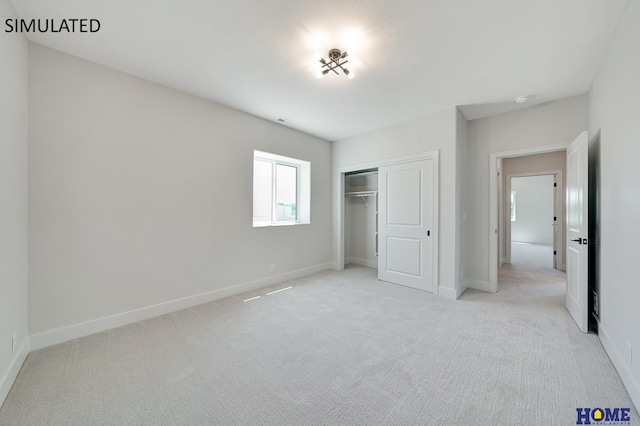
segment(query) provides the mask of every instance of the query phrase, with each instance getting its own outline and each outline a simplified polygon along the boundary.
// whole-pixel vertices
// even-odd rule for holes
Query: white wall
[[[640,2],[630,0],[589,94],[589,128],[591,140],[600,132],[600,161],[601,193],[600,218],[600,322],[599,334],[604,346],[622,378],[637,408],[640,408],[640,304],[640,275],[638,271],[638,259],[640,235],[640,168],[637,163],[640,156],[640,129],[637,124],[639,115],[638,98],[640,94],[640,56],[637,51],[640,38]],[[629,363],[627,356],[627,342],[633,347],[633,362]]]
[[[457,289],[456,280],[456,122],[457,108],[451,108],[430,115],[410,120],[360,135],[334,142],[332,146],[333,160],[333,198],[336,208],[333,209],[333,250],[334,262],[339,258],[339,222],[341,190],[339,176],[339,171],[341,167],[379,161],[391,158],[440,149],[440,212],[439,241],[440,247],[439,270],[439,293],[446,297],[455,298]]]
[[[466,241],[468,248],[475,255],[468,260],[468,275],[478,282],[484,282],[488,290],[489,271],[489,153],[567,143],[573,141],[578,134],[587,128],[587,95],[579,95],[503,114],[471,121],[469,123],[469,156],[472,160],[468,163],[469,171],[469,203],[475,207],[466,214],[470,225]]]
[[[511,191],[516,191],[516,220],[511,222],[511,241],[524,242],[536,244],[553,244],[554,231],[552,226],[554,213],[554,178],[551,174],[541,176],[517,177],[511,178]]]
[[[27,91],[28,44],[23,35],[2,33],[0,37],[0,406],[6,396],[28,352],[27,281],[27,151],[28,146]],[[16,18],[15,12],[9,0],[0,0],[0,15],[3,19]],[[12,351],[12,335],[15,330],[17,339],[16,349]]]
[[[216,298],[330,266],[330,144],[315,137],[31,43],[30,48],[30,126],[29,175],[30,265],[29,324],[33,345],[37,347]],[[254,149],[311,161],[311,225],[252,228],[252,166]],[[269,264],[275,264],[275,274],[269,274]]]
[[[504,175],[519,173],[534,173],[558,170],[564,172],[566,168],[566,150],[560,151],[506,158],[503,159],[503,167]]]

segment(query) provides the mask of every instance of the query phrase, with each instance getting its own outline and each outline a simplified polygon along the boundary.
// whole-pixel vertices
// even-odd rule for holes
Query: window
[[[254,155],[253,180],[253,226],[257,227],[300,224],[310,223],[310,162],[255,150]]]
[[[516,193],[515,191],[511,191],[510,209],[511,221],[516,221]]]

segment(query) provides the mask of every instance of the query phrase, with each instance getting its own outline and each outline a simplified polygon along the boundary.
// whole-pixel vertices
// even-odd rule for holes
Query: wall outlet
[[[15,331],[13,331],[12,336],[12,351],[15,351],[16,346],[17,342],[17,332]]]
[[[633,364],[632,363],[632,346],[630,342],[627,342],[627,357],[629,365]]]
[[[275,264],[270,264],[269,267],[269,272],[271,273],[275,272]]]

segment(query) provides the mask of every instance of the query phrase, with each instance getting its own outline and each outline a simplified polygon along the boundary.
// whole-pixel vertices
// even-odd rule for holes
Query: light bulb
[[[354,79],[355,75],[355,73],[351,71],[348,75],[347,75],[349,79]]]

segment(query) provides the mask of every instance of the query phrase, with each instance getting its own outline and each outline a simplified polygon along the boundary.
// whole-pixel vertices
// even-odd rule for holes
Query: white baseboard
[[[461,293],[461,290],[459,295],[458,290],[446,287],[440,286],[438,286],[438,296],[448,299],[453,300],[457,300],[457,299]]]
[[[330,269],[338,267],[332,263],[322,264],[260,279],[170,301],[84,322],[60,328],[37,333],[30,336],[31,350],[36,350],[75,339],[162,315],[179,310],[206,303],[245,292]]]
[[[506,257],[502,257],[499,264],[499,269],[501,269],[504,265],[506,262]]]
[[[2,405],[8,394],[27,356],[30,351],[30,338],[26,337],[11,361],[7,369],[0,378],[0,406]]]
[[[339,267],[337,262],[331,262],[326,264],[327,265],[327,269],[338,271],[340,271]]]
[[[618,373],[632,401],[635,406],[636,410],[640,411],[640,386],[637,380],[634,376],[628,364],[624,361],[625,359],[613,344],[609,338],[605,328],[599,323],[598,332],[598,336],[605,350]]]
[[[457,297],[456,299],[460,298],[463,293],[468,289],[473,289],[486,292],[490,292],[490,286],[488,282],[484,281],[469,279],[465,279],[461,284],[457,290]]]
[[[378,263],[377,260],[373,261],[370,260],[353,257],[349,257],[345,259],[345,264],[353,264],[370,267],[370,268],[374,268],[374,269],[378,267]]]
[[[470,279],[466,279],[462,284],[462,288],[467,289],[469,289],[468,288],[486,292],[490,292],[490,287],[489,282],[485,281]]]

